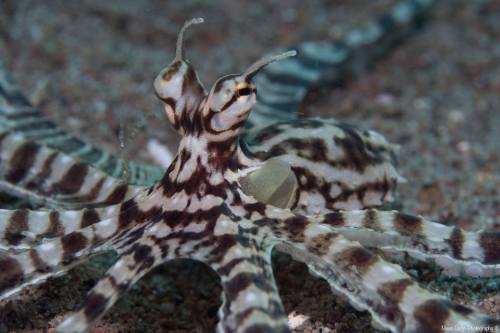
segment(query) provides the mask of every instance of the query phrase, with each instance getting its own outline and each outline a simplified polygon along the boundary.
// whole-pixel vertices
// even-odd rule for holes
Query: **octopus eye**
[[[251,94],[253,90],[249,87],[245,87],[245,88],[238,89],[236,92],[236,94],[238,97],[242,96],[246,96]]]

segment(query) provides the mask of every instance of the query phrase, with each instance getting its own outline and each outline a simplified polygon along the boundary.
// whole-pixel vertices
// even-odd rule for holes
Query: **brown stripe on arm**
[[[9,170],[6,174],[5,178],[7,181],[15,184],[22,180],[28,173],[32,167],[36,159],[36,155],[41,147],[32,141],[27,141],[29,142],[22,143],[14,152],[9,162]]]
[[[29,250],[29,255],[34,272],[30,272],[30,274],[25,273],[27,278],[31,277],[32,278],[38,273],[46,273],[51,271],[51,267],[43,260],[46,258],[42,258],[38,252],[34,249],[30,249],[32,250]]]
[[[10,216],[7,223],[8,223],[5,233],[4,238],[7,242],[7,244],[12,245],[17,245],[24,237],[23,232],[29,230],[28,217],[29,213],[28,210],[23,209],[21,210],[15,210]]]
[[[341,266],[347,271],[354,274],[363,276],[380,258],[368,250],[359,245],[355,245],[348,248],[335,255],[335,262]]]
[[[332,241],[334,238],[338,237],[338,234],[332,233],[328,233],[326,234],[322,234],[317,236],[313,238],[309,241],[308,242],[306,247],[309,252],[320,257],[327,254]]]
[[[415,331],[417,333],[442,333],[445,325],[451,313],[448,305],[445,301],[441,300],[429,300],[422,304],[417,307],[414,311],[414,317],[417,321],[418,325]]]
[[[85,316],[88,321],[92,322],[101,316],[105,312],[109,299],[105,297],[101,294],[95,292],[89,294],[86,299],[84,308],[82,309]]]
[[[90,190],[89,192],[84,195],[83,201],[94,202],[97,197],[98,197],[99,193],[100,192],[107,177],[102,177],[96,182]]]
[[[26,183],[26,188],[38,191],[38,192],[43,191],[43,187],[44,188],[43,184],[50,176],[52,168],[52,164],[56,158],[60,154],[56,152],[53,152],[47,156],[44,161],[41,170],[33,177]]]
[[[322,222],[331,226],[342,226],[345,224],[345,220],[343,215],[342,212],[335,211],[333,212],[327,214],[326,213]]]
[[[103,203],[98,197],[101,190],[106,180],[110,176],[104,176],[97,180],[94,184],[87,192],[80,191],[80,193],[75,194],[75,195],[63,198],[62,196],[57,197],[58,200],[61,200],[72,205],[76,205],[76,207],[82,207],[90,205],[102,205]]]
[[[484,256],[484,264],[500,264],[500,232],[496,231],[492,231],[490,232],[482,232],[479,237],[479,242],[483,250]]]
[[[377,288],[377,291],[384,301],[380,307],[377,311],[386,320],[392,323],[402,331],[405,326],[405,316],[399,307],[399,304],[403,298],[407,287],[414,284],[413,280],[409,278],[403,278],[398,280],[386,282]]]
[[[402,235],[408,236],[417,235],[422,235],[423,228],[422,224],[422,220],[420,217],[399,212],[397,212],[394,221],[394,225],[397,231]]]
[[[92,225],[100,221],[102,219],[101,218],[98,213],[95,209],[89,208],[91,209],[85,209],[82,215],[81,219],[80,228],[84,228],[88,226]]]
[[[283,224],[288,235],[293,241],[303,241],[305,237],[304,233],[306,229],[309,224],[309,222],[305,217],[299,216],[295,216],[284,220]]]
[[[452,232],[449,239],[445,241],[450,245],[452,252],[454,258],[462,259],[462,253],[464,241],[464,236],[463,231],[459,228],[455,227]]]
[[[24,274],[23,270],[21,266],[18,261],[13,258],[0,254],[0,300],[3,292],[15,287],[17,285],[23,280]]]
[[[61,222],[59,216],[59,212],[55,210],[51,210],[49,214],[49,225],[45,233],[42,234],[41,237],[53,237],[61,235],[64,233],[64,227]]]
[[[81,163],[76,163],[70,167],[58,183],[54,184],[54,194],[73,194],[79,191],[87,175],[88,171],[88,165]]]
[[[81,233],[76,231],[66,235],[61,238],[61,242],[63,253],[63,264],[67,264],[75,259],[74,255],[78,252],[86,248],[89,244],[91,240],[87,239],[87,237]]]
[[[386,282],[381,285],[378,289],[379,292],[384,298],[392,303],[397,304],[403,299],[404,293],[408,286],[415,284],[411,278],[407,277],[408,278],[403,278],[398,280]]]
[[[108,195],[104,202],[111,204],[115,204],[123,201],[126,197],[127,192],[129,188],[128,184],[123,183],[115,187],[112,192]]]
[[[233,246],[227,249],[226,253],[215,262],[213,266],[221,277],[224,294],[224,302],[219,312],[220,319],[216,331],[227,332],[263,333],[289,332],[286,317],[273,276],[269,251],[244,244],[231,242]],[[245,260],[245,264],[227,265],[222,264],[233,262],[228,257],[234,256],[234,251],[242,252],[249,260]]]
[[[377,230],[380,228],[377,228],[378,220],[377,215],[375,210],[371,209],[370,209],[368,210],[367,210],[365,215],[363,219],[363,225],[370,228],[370,229]]]

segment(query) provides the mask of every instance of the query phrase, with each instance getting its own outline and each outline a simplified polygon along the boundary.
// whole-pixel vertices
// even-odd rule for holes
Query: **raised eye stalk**
[[[273,62],[282,60],[296,55],[298,53],[294,50],[289,50],[289,51],[279,54],[266,57],[263,58],[257,61],[248,68],[242,75],[247,82],[250,81],[257,72],[264,67]]]
[[[176,52],[174,61],[181,60],[183,60],[184,54],[184,47],[183,43],[184,39],[184,33],[191,25],[203,23],[205,19],[201,18],[194,18],[190,20],[185,22],[179,33],[176,46]]]

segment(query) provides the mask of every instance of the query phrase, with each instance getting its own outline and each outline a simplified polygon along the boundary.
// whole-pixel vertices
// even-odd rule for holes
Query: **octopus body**
[[[221,77],[206,93],[192,66],[184,59],[183,35],[187,27],[202,20],[196,19],[186,23],[180,33],[174,60],[155,79],[154,88],[165,109],[168,120],[182,137],[176,156],[160,180],[149,186],[129,185],[84,162],[72,161],[65,153],[27,139],[5,125],[0,126],[0,171],[3,186],[58,208],[47,210],[0,210],[0,299],[7,299],[32,285],[64,272],[92,256],[110,250],[118,254],[117,260],[90,291],[85,302],[57,326],[56,332],[86,332],[138,280],[158,265],[177,258],[193,259],[207,264],[221,277],[223,304],[219,311],[218,332],[290,332],[274,278],[271,263],[271,251],[275,249],[290,254],[328,282],[333,292],[346,298],[356,309],[369,311],[375,326],[394,332],[441,332],[447,328],[474,331],[474,327],[498,327],[499,321],[420,287],[400,266],[387,261],[366,247],[376,247],[384,251],[407,253],[419,260],[433,262],[444,268],[446,273],[483,277],[499,276],[500,272],[500,234],[496,232],[471,232],[429,221],[422,217],[399,212],[376,209],[391,202],[397,183],[402,179],[395,167],[395,148],[379,134],[332,120],[308,119],[280,122],[242,132],[258,96],[254,76],[274,61],[285,61],[296,54],[291,51],[259,60],[242,73]],[[25,101],[13,91],[2,91],[5,100],[18,111]],[[16,122],[13,113],[6,119]]]

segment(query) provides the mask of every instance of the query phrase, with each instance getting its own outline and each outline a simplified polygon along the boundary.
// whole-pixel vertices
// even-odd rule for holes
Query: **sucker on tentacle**
[[[85,302],[57,326],[56,332],[86,332],[138,280],[158,265],[179,258],[201,261],[210,266],[221,277],[223,304],[219,311],[218,332],[288,332],[287,319],[272,272],[271,255],[273,248],[291,254],[328,282],[333,291],[346,297],[356,309],[369,311],[376,326],[395,332],[438,333],[447,327],[470,332],[476,327],[493,327],[500,322],[424,289],[397,265],[388,262],[365,247],[372,247],[411,254],[424,261],[433,261],[449,270],[476,276],[498,276],[500,261],[500,232],[468,232],[434,223],[417,216],[374,209],[389,202],[398,182],[402,179],[395,167],[395,149],[379,134],[332,120],[306,119],[274,124],[243,133],[244,126],[258,97],[253,77],[269,64],[296,55],[291,51],[259,60],[242,73],[220,77],[207,93],[183,52],[183,37],[187,27],[202,21],[196,18],[186,23],[179,34],[175,58],[155,79],[154,88],[172,125],[182,136],[177,154],[161,179],[150,187],[138,187],[115,200],[96,200],[103,206],[74,210],[31,211],[23,210],[0,210],[0,300],[20,293],[24,288],[64,272],[89,257],[105,251],[116,251],[118,259],[89,293]],[[22,190],[25,181],[38,173],[37,162],[18,165],[16,155],[30,147],[37,152],[40,162],[55,153],[54,161],[65,156],[16,139],[8,128],[4,136],[10,145],[0,146],[2,177]],[[87,195],[91,184],[106,176],[80,162],[61,163],[61,168],[72,168],[80,163],[86,172],[70,194]],[[61,180],[47,177],[41,187],[34,186],[34,192],[45,190],[53,194]],[[271,181],[265,181],[274,172],[281,173]],[[246,146],[245,138],[254,145]]]

